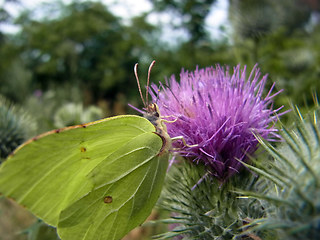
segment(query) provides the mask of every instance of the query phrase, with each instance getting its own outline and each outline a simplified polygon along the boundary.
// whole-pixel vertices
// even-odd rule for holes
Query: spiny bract
[[[276,148],[260,139],[261,143],[267,151],[274,159],[267,164],[257,160],[257,166],[253,167],[248,165],[246,166],[265,178],[262,179],[269,187],[267,191],[250,192],[240,191],[242,194],[252,198],[263,200],[267,203],[266,212],[268,217],[258,219],[250,224],[255,230],[267,230],[272,229],[278,231],[279,239],[290,239],[299,240],[303,239],[314,240],[320,239],[320,124],[318,120],[320,116],[320,107],[304,119],[298,109],[296,112],[296,118],[295,125],[292,129],[284,128],[282,134],[285,141],[280,147]]]

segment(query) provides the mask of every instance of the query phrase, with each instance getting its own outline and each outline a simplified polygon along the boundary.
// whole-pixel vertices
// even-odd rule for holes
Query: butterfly
[[[133,115],[125,115],[107,118],[93,122],[49,131],[31,139],[17,148],[0,167],[0,192],[4,195],[13,199],[48,224],[57,228],[57,232],[62,240],[105,240],[120,239],[127,234],[130,230],[143,223],[149,215],[159,197],[162,188],[168,165],[168,153],[171,146],[171,141],[160,115],[158,107],[155,103],[148,104],[148,100],[144,101],[142,95],[137,74],[137,63],[134,69],[137,80],[140,94],[145,106],[144,117]],[[148,91],[150,72],[154,62],[149,66],[146,99],[148,96]]]

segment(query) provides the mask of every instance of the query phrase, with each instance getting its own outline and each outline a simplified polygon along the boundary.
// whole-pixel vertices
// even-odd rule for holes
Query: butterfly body
[[[159,109],[156,103],[152,103],[147,106],[146,111],[144,114],[144,117],[148,120],[155,126],[156,130],[156,134],[157,134],[161,137],[163,141],[163,145],[161,149],[160,154],[162,154],[168,152],[171,148],[171,139],[167,132],[167,129],[165,124],[161,119],[161,117]]]

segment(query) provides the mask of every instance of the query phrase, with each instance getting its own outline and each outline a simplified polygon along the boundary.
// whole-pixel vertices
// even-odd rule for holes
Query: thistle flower
[[[153,101],[157,102],[161,114],[173,122],[167,124],[168,134],[172,137],[183,136],[187,144],[176,140],[173,145],[181,155],[191,160],[195,163],[202,163],[206,165],[209,173],[223,181],[239,171],[242,165],[238,160],[246,162],[248,154],[252,154],[258,149],[258,142],[253,133],[256,133],[268,141],[276,141],[280,139],[274,124],[277,120],[276,114],[282,107],[273,111],[273,98],[282,91],[271,94],[275,84],[273,84],[266,97],[262,97],[267,75],[260,78],[260,70],[255,66],[247,79],[246,74],[246,67],[241,71],[239,65],[233,69],[233,74],[229,75],[229,70],[217,65],[216,68],[210,67],[203,69],[198,68],[193,72],[181,71],[179,84],[173,75],[165,84],[158,87],[154,84],[150,87],[155,91],[151,94]]]

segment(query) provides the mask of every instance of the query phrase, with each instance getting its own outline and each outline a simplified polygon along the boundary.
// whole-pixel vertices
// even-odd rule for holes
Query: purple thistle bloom
[[[203,163],[207,166],[210,173],[223,181],[239,171],[242,165],[238,160],[247,161],[247,155],[255,152],[258,147],[258,142],[252,133],[257,133],[268,141],[276,141],[280,139],[274,124],[277,120],[276,114],[282,107],[273,111],[273,97],[282,92],[279,91],[272,95],[273,85],[264,99],[262,95],[267,78],[267,74],[260,79],[259,69],[255,66],[247,79],[246,74],[246,67],[241,71],[239,65],[234,68],[234,73],[230,76],[229,71],[218,65],[215,67],[209,67],[202,69],[197,69],[193,72],[181,71],[179,84],[173,75],[167,82],[167,86],[161,85],[159,89],[155,84],[151,85],[154,91],[151,95],[154,102],[157,102],[161,115],[168,119],[177,121],[167,124],[168,134],[172,137],[183,136],[186,141],[187,146],[181,141],[175,141],[173,145],[182,156],[186,157],[196,163]],[[281,113],[277,116],[285,114]]]

